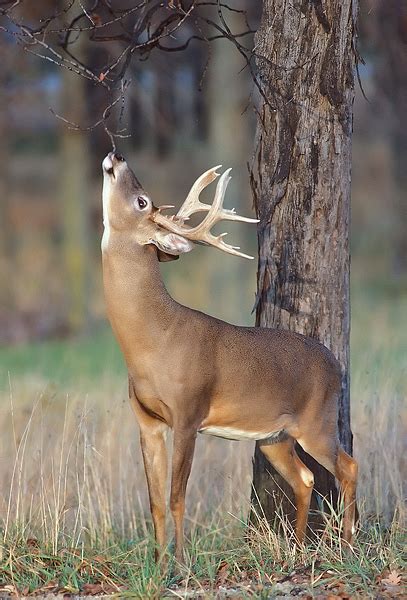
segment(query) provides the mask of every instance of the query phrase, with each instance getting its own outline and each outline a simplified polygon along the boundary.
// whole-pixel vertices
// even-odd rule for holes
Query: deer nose
[[[113,151],[107,155],[107,156],[113,164],[116,162],[124,162],[125,160],[125,158],[120,153]]]
[[[108,154],[103,161],[102,165],[105,172],[106,172],[110,175],[114,175],[114,166],[121,162],[125,162],[125,158],[119,153],[115,152],[109,152]]]
[[[112,174],[113,172],[114,153],[110,152],[104,159],[102,163],[102,166],[103,170],[109,174]]]

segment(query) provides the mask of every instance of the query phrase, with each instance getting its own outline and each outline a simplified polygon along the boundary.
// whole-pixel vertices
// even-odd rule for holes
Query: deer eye
[[[141,196],[140,195],[137,199],[137,203],[139,208],[142,210],[147,207],[148,203],[148,202],[145,197]]]

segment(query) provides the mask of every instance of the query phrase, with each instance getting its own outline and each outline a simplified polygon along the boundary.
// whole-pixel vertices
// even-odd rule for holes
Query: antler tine
[[[218,248],[218,249],[230,254],[251,260],[255,257],[239,252],[240,247],[230,245],[225,243],[222,238],[228,234],[225,233],[215,236],[209,232],[205,237],[205,243],[214,247]]]
[[[176,215],[177,220],[187,220],[191,214],[198,212],[210,210],[210,206],[199,201],[199,194],[212,182],[220,175],[215,171],[223,165],[218,165],[204,172],[194,183],[189,192],[186,199]]]
[[[194,235],[205,235],[221,218],[220,213],[221,215],[224,198],[227,186],[231,178],[229,174],[231,170],[230,168],[223,173],[218,182],[216,188],[214,200],[212,204],[209,208],[208,214],[205,217],[201,223],[194,228]]]
[[[182,216],[178,221],[179,213],[177,214],[176,219],[162,215],[158,209],[153,215],[153,218],[156,223],[166,229],[183,237],[192,241],[199,242],[216,247],[221,250],[234,255],[249,259],[253,259],[253,257],[240,252],[240,248],[227,244],[223,241],[223,237],[228,234],[213,235],[210,230],[217,223],[221,220],[239,221],[253,223],[257,223],[258,219],[247,218],[236,214],[234,210],[224,209],[223,204],[225,194],[227,186],[231,178],[229,174],[232,169],[227,169],[220,178],[217,185],[214,200],[212,205],[205,205],[199,202],[199,190],[203,189],[209,182],[214,180],[218,175],[215,171],[216,167],[206,172],[198,179],[180,210]],[[207,210],[208,213],[200,224],[194,227],[189,227],[183,224],[182,219],[199,210]],[[190,202],[188,199],[194,189]],[[195,207],[199,207],[197,211]]]
[[[253,259],[253,257],[240,252],[240,248],[225,243],[223,239],[228,233],[223,233],[217,236],[213,235],[210,230],[217,223],[222,220],[241,220],[249,222],[257,222],[257,220],[238,216],[233,210],[223,209],[223,203],[227,187],[231,179],[230,174],[232,168],[228,168],[222,175],[218,182],[213,203],[206,217],[195,229],[194,235],[198,236],[204,242],[228,253],[234,255],[249,259]]]
[[[210,207],[208,214],[200,224],[193,229],[198,233],[202,231],[209,230],[218,222],[222,220],[238,221],[252,223],[257,223],[258,219],[249,218],[236,214],[235,209],[224,209],[223,205],[226,189],[231,179],[230,174],[232,168],[228,168],[222,175],[217,185],[213,203]]]

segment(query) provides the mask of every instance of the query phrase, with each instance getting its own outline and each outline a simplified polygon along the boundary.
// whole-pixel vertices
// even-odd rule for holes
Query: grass
[[[171,568],[164,571],[155,565],[153,558],[153,542],[147,537],[141,536],[125,539],[119,534],[111,531],[108,545],[94,540],[92,544],[61,544],[57,549],[36,538],[28,538],[20,531],[11,532],[2,547],[1,578],[8,586],[21,594],[54,592],[76,594],[80,592],[87,594],[110,593],[140,598],[152,598],[164,595],[171,597],[183,597],[187,595],[214,597],[221,592],[226,596],[269,598],[273,592],[291,597],[300,591],[312,597],[372,597],[374,589],[383,597],[394,598],[403,594],[402,577],[406,565],[403,549],[405,538],[396,518],[389,528],[385,529],[377,523],[368,522],[358,534],[353,550],[345,550],[339,545],[335,514],[328,521],[321,538],[302,547],[295,546],[290,528],[284,525],[280,537],[265,523],[258,529],[249,529],[238,518],[225,517],[221,528],[208,518],[209,525],[193,526],[190,532],[186,565],[177,576]]]
[[[199,438],[187,499],[187,568],[177,577],[171,569],[164,574],[154,564],[146,489],[134,419],[127,402],[127,387],[121,358],[108,329],[101,329],[90,337],[0,350],[0,593],[114,593],[142,598],[199,596],[204,597],[291,597],[301,592],[309,597],[402,597],[405,566],[404,492],[406,415],[404,402],[407,388],[406,357],[407,331],[402,325],[407,313],[407,295],[402,290],[355,284],[353,296],[352,372],[353,423],[355,452],[360,464],[359,504],[361,511],[361,527],[352,551],[345,552],[339,544],[338,527],[341,518],[332,511],[323,534],[303,547],[295,546],[291,531],[280,514],[281,527],[278,535],[265,523],[255,531],[245,524],[249,508],[252,444]]]
[[[114,340],[110,329],[106,325],[98,328],[89,335],[78,336],[77,338],[46,341],[8,347],[0,347],[0,389],[4,391],[8,387],[9,379],[13,382],[21,378],[25,379],[34,377],[48,383],[54,383],[59,386],[66,385],[73,387],[79,378],[82,384],[93,382],[99,378],[101,374],[106,373],[109,377],[113,376],[117,379],[123,379],[125,375],[125,369],[121,354]]]

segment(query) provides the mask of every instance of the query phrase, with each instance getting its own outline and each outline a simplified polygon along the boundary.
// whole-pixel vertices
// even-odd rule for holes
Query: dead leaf
[[[93,557],[93,560],[100,563],[105,563],[107,562],[106,557],[105,557],[102,555],[97,555]]]
[[[229,576],[229,565],[226,561],[222,561],[219,566],[217,573],[217,585],[220,585],[224,584],[227,580]]]
[[[28,538],[26,542],[27,546],[30,548],[39,548],[39,543],[37,539],[35,538]]]
[[[61,556],[67,555],[70,556],[72,555],[79,556],[81,555],[81,551],[80,549],[72,548],[61,548],[61,549],[58,554]]]
[[[92,595],[96,595],[101,594],[104,590],[103,591],[103,586],[99,583],[87,583],[82,586],[82,590],[85,594]]]
[[[392,570],[388,576],[388,577],[381,580],[381,582],[387,586],[399,586],[401,581],[401,577],[396,570]]]
[[[46,593],[51,591],[55,591],[58,587],[58,583],[56,580],[52,580],[47,583],[39,588],[35,590],[36,594],[42,593]]]
[[[98,79],[99,79],[100,83],[101,82],[105,79],[106,75],[104,72],[101,72]]]
[[[6,592],[12,594],[17,594],[17,590],[15,586],[11,584],[8,584],[0,588],[0,592]]]

